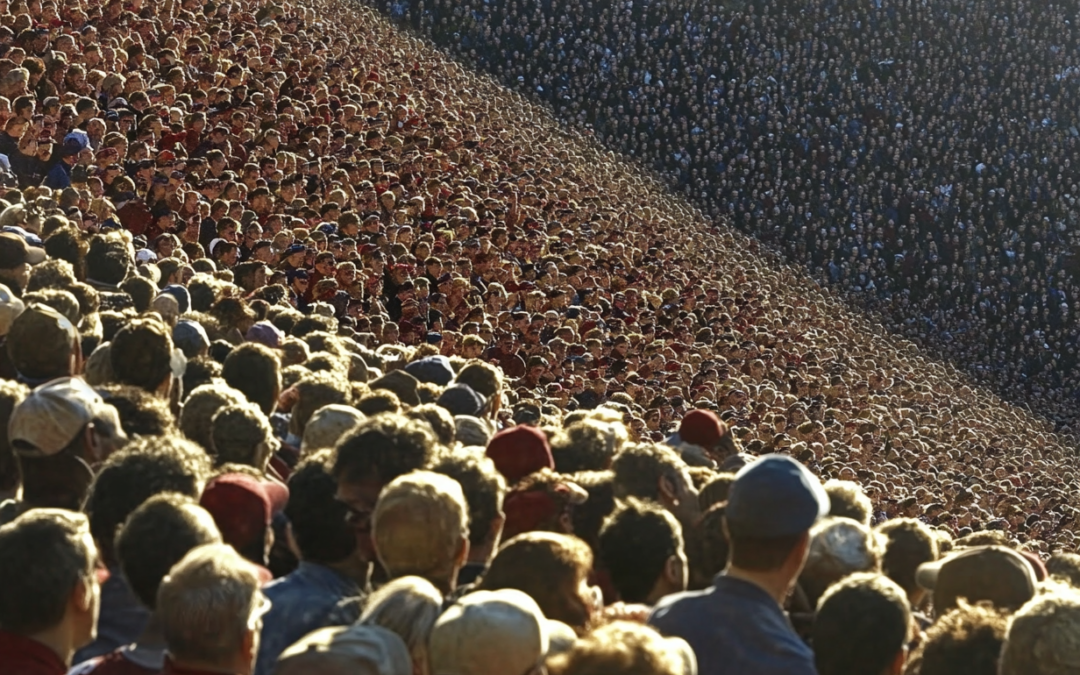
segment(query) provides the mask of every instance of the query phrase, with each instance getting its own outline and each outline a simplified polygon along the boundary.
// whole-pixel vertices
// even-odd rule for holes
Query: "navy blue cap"
[[[740,469],[731,485],[725,515],[731,535],[766,538],[789,536],[808,531],[821,518],[829,514],[829,499],[818,478],[797,461],[785,455],[771,454],[762,457]]]
[[[405,371],[412,375],[422,382],[434,383],[440,386],[446,386],[454,378],[454,371],[447,357],[440,355],[433,355],[411,362],[405,366]]]
[[[453,415],[465,415],[478,416],[482,411],[486,403],[485,399],[478,393],[466,384],[457,383],[446,388],[436,401],[437,405],[444,408]]]

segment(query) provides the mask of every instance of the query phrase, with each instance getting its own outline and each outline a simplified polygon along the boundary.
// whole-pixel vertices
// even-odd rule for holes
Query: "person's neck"
[[[55,653],[66,666],[70,666],[74,654],[79,645],[75,645],[75,638],[69,621],[61,621],[60,623],[46,630],[27,636],[31,639],[43,645]]]
[[[355,559],[355,556],[351,556],[343,560],[332,563],[325,564],[326,567],[353,581],[362,589],[366,588],[370,580],[371,570],[371,564]]]
[[[474,548],[470,548],[469,554],[467,560],[468,563],[484,565],[485,569],[489,565],[495,550],[495,541],[490,538]]]
[[[782,607],[791,586],[791,580],[779,570],[765,572],[746,570],[729,565],[725,572],[726,576],[744,581],[759,587],[767,593]]]

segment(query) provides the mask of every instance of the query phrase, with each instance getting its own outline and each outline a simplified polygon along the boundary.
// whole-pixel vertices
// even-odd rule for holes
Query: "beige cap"
[[[504,675],[508,673],[526,673],[545,657],[549,649],[550,629],[548,623],[536,602],[526,594],[516,589],[504,589],[496,591],[478,591],[465,596],[441,615],[433,628],[429,645],[429,658],[432,675]]]
[[[304,430],[301,446],[301,453],[306,456],[311,453],[324,448],[333,448],[337,442],[348,431],[365,419],[365,415],[354,408],[339,404],[329,404],[317,410],[310,418]]]
[[[58,453],[72,442],[76,436],[87,424],[96,419],[106,420],[116,429],[121,429],[119,415],[114,407],[104,402],[102,398],[81,379],[66,377],[51,381],[38,387],[13,410],[9,423],[9,438],[15,452],[28,456],[50,456]]]

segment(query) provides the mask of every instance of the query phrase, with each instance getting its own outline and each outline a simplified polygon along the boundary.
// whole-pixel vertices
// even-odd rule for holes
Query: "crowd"
[[[698,673],[957,673],[1052,674],[1077,663],[1071,632],[1080,601],[1073,442],[1047,420],[1011,406],[845,306],[822,287],[731,229],[707,225],[701,212],[538,108],[395,29],[372,10],[325,0],[194,2],[16,0],[0,7],[0,366],[0,668],[0,675],[156,673],[455,675],[691,675]]]
[[[1075,430],[1080,392],[1076,336],[1080,330],[1077,215],[1080,72],[1075,56],[1080,33],[1065,5],[1048,8],[1023,0],[984,3],[881,0],[864,3],[824,0],[795,5],[760,2],[529,0],[494,3],[478,0],[379,0],[369,3],[408,23],[466,61],[496,75],[503,83],[546,101],[563,118],[590,130],[609,147],[658,171],[710,217],[736,225],[872,312],[890,329],[934,350],[999,392]]]

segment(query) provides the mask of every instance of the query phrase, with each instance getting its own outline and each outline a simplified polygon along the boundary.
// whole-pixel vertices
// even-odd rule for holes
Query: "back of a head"
[[[904,591],[888,578],[878,574],[855,574],[830,587],[819,602],[813,629],[813,641],[818,675],[847,675],[851,673],[882,674],[893,663],[904,658],[911,622],[911,611]]]
[[[634,623],[620,621],[608,624],[595,630],[576,642],[569,651],[549,659],[548,670],[551,675],[692,675],[697,672],[696,658],[688,644],[680,638],[665,638],[649,627]]]
[[[221,542],[221,536],[211,516],[190,497],[174,493],[165,493],[148,499],[131,514],[116,535],[116,554],[127,583],[143,605],[153,610],[156,604],[158,587],[169,570],[191,550],[199,546]]]
[[[648,603],[650,595],[674,557],[685,578],[685,558],[681,525],[677,520],[665,510],[645,502],[631,499],[621,505],[605,522],[600,532],[598,552],[601,567],[607,571],[622,601],[634,603]]]
[[[1080,661],[1080,643],[1076,639],[1080,626],[1080,591],[1061,585],[1046,588],[1016,612],[1009,625],[999,664],[999,675],[1064,675],[1076,672],[1077,666]]]
[[[269,415],[274,411],[281,385],[281,366],[279,356],[272,350],[260,344],[248,342],[230,351],[223,364],[222,377],[230,386],[244,394],[250,402],[258,405],[265,415]]]
[[[1009,621],[1009,613],[984,605],[971,605],[961,601],[960,606],[939,617],[927,630],[919,649],[911,658],[912,662],[918,662],[918,675],[997,675],[999,658],[1005,639]]]
[[[351,481],[366,478],[375,478],[384,482],[388,482],[411,471],[422,469],[428,465],[438,448],[438,444],[428,428],[400,415],[382,414],[365,420],[354,428],[337,444],[332,462],[332,474],[340,480]]]
[[[333,448],[342,437],[354,427],[365,419],[364,415],[354,408],[338,404],[325,405],[313,412],[304,428],[301,446],[301,454],[305,456],[325,448]]]
[[[6,580],[0,598],[0,630],[27,636],[55,627],[63,621],[72,592],[78,583],[92,583],[96,554],[86,517],[81,514],[55,509],[34,509],[0,528],[0,578]]]
[[[114,336],[110,350],[110,356],[114,381],[139,387],[150,392],[157,392],[172,374],[171,363],[173,356],[173,345],[170,328],[158,318],[145,317],[133,319]]]
[[[43,381],[74,374],[79,336],[77,329],[68,319],[51,307],[38,303],[31,303],[12,323],[7,336],[6,345],[11,363],[21,376],[33,380]]]
[[[572,536],[547,532],[529,532],[512,538],[501,546],[479,584],[479,588],[486,590],[515,589],[527,593],[539,606],[547,618],[562,622],[581,630],[588,624],[590,608],[582,605],[577,595],[579,586],[592,570],[593,554],[584,542]]]
[[[429,649],[431,675],[501,675],[530,672],[548,651],[549,636],[544,616],[534,600],[518,590],[499,590],[494,592],[478,591],[467,595],[451,606],[438,618],[432,631]]]
[[[427,580],[417,576],[405,576],[391,581],[374,592],[367,598],[366,605],[358,623],[366,625],[380,626],[393,632],[402,638],[408,648],[414,664],[426,664],[428,660],[428,644],[433,626],[441,613],[444,600],[441,592]]]
[[[257,406],[250,404],[223,407],[213,417],[211,423],[211,436],[217,464],[233,463],[251,466],[261,471],[265,470],[267,462],[276,448],[277,443],[268,419]]]
[[[305,459],[291,474],[288,481],[289,499],[285,508],[285,514],[289,520],[293,537],[304,560],[326,565],[343,561],[356,550],[355,532],[346,519],[348,508],[335,497],[336,482],[330,473],[328,464],[332,454],[330,450],[323,450]]]
[[[913,519],[891,519],[878,527],[877,532],[885,537],[885,549],[882,558],[882,572],[888,576],[911,596],[920,590],[916,580],[916,572],[919,565],[937,560],[938,556],[937,540],[930,528],[920,521]]]
[[[156,612],[169,653],[175,661],[225,667],[235,663],[244,646],[245,635],[257,628],[257,615],[262,601],[258,579],[252,566],[231,547],[223,544],[209,544],[190,550],[180,562],[173,566],[158,588]]]
[[[354,625],[323,628],[310,633],[284,651],[278,660],[274,675],[374,675],[412,675],[413,669],[407,646],[399,636],[387,629],[372,625]]]
[[[381,492],[372,517],[373,539],[379,559],[391,577],[415,575],[429,579],[438,585],[447,583],[456,562],[464,562],[462,554],[468,538],[468,510],[461,487],[455,480],[444,475],[427,471],[417,471],[399,477],[388,484]]]
[[[876,533],[856,521],[846,518],[834,518],[830,516],[817,524],[812,530],[809,551],[799,581],[811,604],[815,604],[827,588],[848,575],[858,572],[878,571],[881,552]]]
[[[455,378],[455,383],[465,384],[488,400],[501,391],[502,385],[502,375],[500,370],[489,364],[478,361],[469,363],[460,370]]]
[[[200,386],[191,392],[185,401],[179,417],[179,427],[182,434],[188,439],[198,444],[208,452],[213,451],[212,428],[212,419],[219,410],[230,405],[244,405],[249,403],[241,392],[222,384],[209,384]]]
[[[833,479],[823,484],[830,501],[830,516],[849,518],[869,527],[872,513],[872,505],[869,498],[858,484],[852,481]]]
[[[659,487],[661,478],[669,476],[686,465],[675,452],[666,446],[645,443],[633,444],[617,456],[613,462],[615,496],[619,498],[633,497],[659,501]]]
[[[449,476],[460,484],[464,492],[469,514],[469,541],[472,548],[478,547],[498,533],[492,531],[498,521],[497,529],[501,531],[504,501],[507,490],[505,479],[496,469],[492,461],[479,453],[472,454],[460,449],[451,453],[443,453],[430,470]]]

